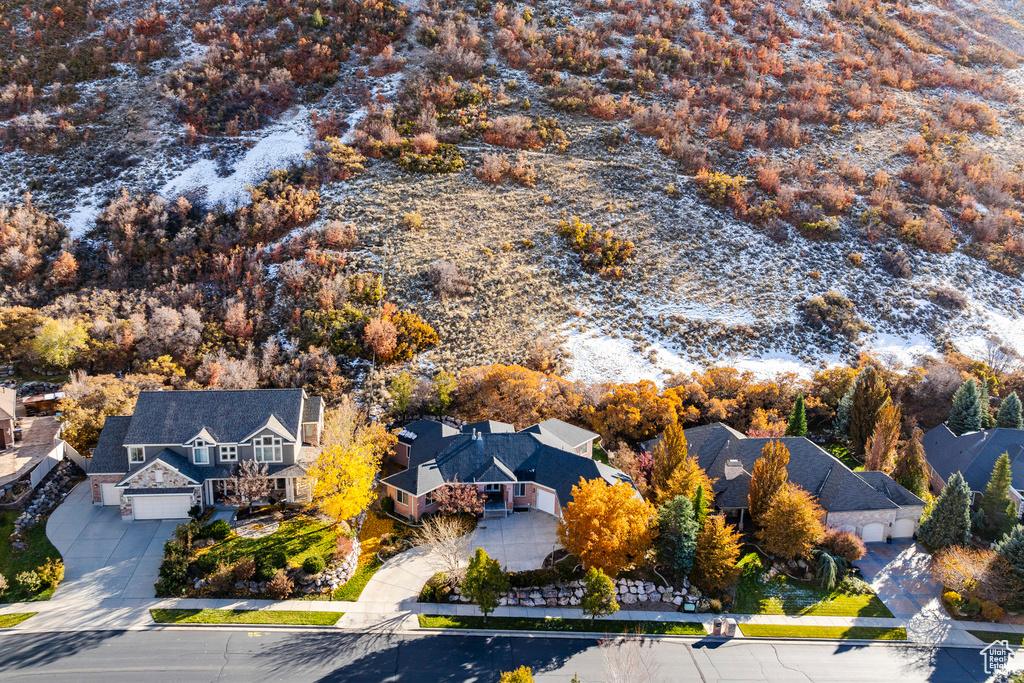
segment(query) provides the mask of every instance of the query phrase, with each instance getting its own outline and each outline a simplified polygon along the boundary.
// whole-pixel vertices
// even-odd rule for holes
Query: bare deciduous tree
[[[437,516],[429,518],[413,537],[414,544],[428,549],[430,562],[440,571],[445,573],[451,583],[456,583],[461,577],[465,569],[463,565],[468,558],[467,550],[469,542],[469,538],[461,521],[455,517]]]
[[[251,507],[254,502],[266,497],[271,492],[271,481],[268,477],[269,472],[267,463],[260,463],[254,460],[244,460],[239,464],[232,480],[235,490],[233,495],[228,498],[233,505]]]

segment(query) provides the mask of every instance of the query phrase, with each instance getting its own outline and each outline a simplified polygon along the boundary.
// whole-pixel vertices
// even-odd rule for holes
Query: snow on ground
[[[563,346],[572,354],[570,362],[572,369],[565,377],[572,381],[578,380],[588,384],[610,382],[620,383],[650,380],[661,386],[672,374],[696,371],[699,367],[659,344],[652,344],[647,355],[634,350],[632,341],[624,338],[617,338],[592,332],[570,334]]]
[[[922,334],[915,333],[907,334],[897,334],[877,333],[863,338],[862,343],[871,354],[884,361],[888,361],[894,366],[901,365],[909,368],[919,364],[922,357],[929,356],[937,357],[941,355],[931,340]]]
[[[221,205],[228,210],[233,210],[249,202],[248,187],[258,185],[272,170],[287,168],[289,164],[300,161],[309,147],[310,139],[304,126],[296,124],[307,119],[305,109],[301,107],[288,123],[261,139],[234,165],[232,173],[226,177],[218,177],[217,165],[213,160],[203,159],[195,163],[160,189],[159,193],[170,201],[182,195],[210,207]]]
[[[84,205],[78,204],[64,223],[67,228],[72,239],[77,239],[83,237],[95,224],[97,218],[101,212],[101,207],[94,203],[90,205]]]
[[[984,358],[987,354],[988,339],[993,336],[1000,344],[1004,344],[1024,356],[1024,317],[1011,317],[975,300],[970,307],[978,324],[952,338],[953,343],[964,353],[975,358]]]

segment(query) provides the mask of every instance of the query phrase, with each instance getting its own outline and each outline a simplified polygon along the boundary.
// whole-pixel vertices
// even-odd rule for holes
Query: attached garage
[[[881,523],[870,523],[863,526],[861,537],[865,543],[880,542],[885,542],[885,525]]]
[[[543,489],[539,488],[537,490],[537,508],[541,511],[554,515],[556,515],[556,499],[553,493]]]
[[[100,485],[102,500],[102,504],[105,506],[119,506],[121,501],[121,490],[116,487],[116,483],[104,483]]]
[[[188,493],[178,493],[174,494],[144,494],[131,496],[133,515],[136,520],[163,519],[180,519],[188,517],[188,512],[192,505],[192,495]]]
[[[910,538],[914,535],[916,524],[914,519],[907,518],[896,519],[893,529],[893,538]]]

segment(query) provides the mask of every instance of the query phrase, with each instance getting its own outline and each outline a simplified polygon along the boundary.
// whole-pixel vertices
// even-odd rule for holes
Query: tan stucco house
[[[417,520],[424,514],[437,511],[434,495],[441,488],[457,483],[475,486],[486,498],[485,516],[504,516],[515,509],[535,509],[560,517],[563,507],[571,501],[571,488],[582,480],[601,478],[612,484],[621,481],[632,482],[626,473],[592,459],[593,443],[599,435],[559,420],[547,420],[517,432],[510,424],[490,420],[458,427],[423,418],[399,430],[394,462],[408,468],[384,479],[382,483],[386,493],[394,502],[396,513]]]
[[[174,519],[187,517],[190,507],[226,504],[234,492],[233,480],[240,462],[251,459],[266,464],[273,491],[271,497],[281,501],[307,501],[310,491],[305,469],[316,457],[323,429],[324,405],[322,398],[307,396],[302,388],[234,391],[157,391],[140,393],[132,416],[108,416],[87,469],[95,505],[119,505],[123,519]]]

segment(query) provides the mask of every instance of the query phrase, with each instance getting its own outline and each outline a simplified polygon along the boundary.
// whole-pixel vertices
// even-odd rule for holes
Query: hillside
[[[0,306],[28,306],[41,317],[76,317],[88,330],[90,367],[111,370],[169,355],[202,383],[232,371],[284,384],[330,370],[358,378],[372,359],[412,365],[424,372],[560,356],[570,379],[628,382],[722,363],[763,373],[812,369],[869,351],[909,365],[917,356],[954,347],[977,358],[1024,349],[1024,101],[1024,2],[959,0],[904,5],[873,0],[535,2],[530,4],[329,0],[152,3],[99,1],[70,8],[51,0],[23,0],[6,6],[9,40],[0,46],[0,140],[4,144],[0,223]]]

